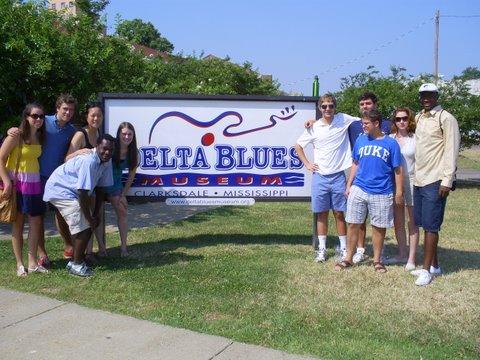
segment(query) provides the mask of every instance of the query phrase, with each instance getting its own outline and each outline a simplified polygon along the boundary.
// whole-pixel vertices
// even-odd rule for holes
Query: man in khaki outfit
[[[454,189],[454,183],[460,144],[460,135],[457,121],[454,116],[446,111],[438,104],[439,92],[435,84],[426,83],[420,86],[419,94],[423,109],[416,117],[416,131],[415,170],[414,193],[414,214],[416,226],[424,228],[424,256],[423,269],[412,271],[412,274],[418,276],[414,284],[422,286],[430,284],[432,280],[432,275],[441,275],[441,270],[438,264],[437,250],[440,228],[443,221],[446,202],[450,190]]]

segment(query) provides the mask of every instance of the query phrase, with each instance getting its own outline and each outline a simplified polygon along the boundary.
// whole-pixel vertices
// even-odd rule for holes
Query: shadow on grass
[[[480,252],[458,250],[447,248],[443,248],[439,246],[438,249],[439,264],[443,271],[447,274],[450,272],[455,272],[463,270],[480,270]],[[388,256],[393,256],[398,253],[398,247],[393,244],[386,244],[384,248],[385,252]],[[417,262],[417,267],[421,267],[423,260],[423,246],[419,246],[416,256]],[[373,250],[367,246],[367,252]],[[403,266],[401,263],[397,266]]]
[[[472,179],[473,180],[457,180],[457,185],[456,185],[458,189],[476,189],[480,188],[480,180],[476,180]]]
[[[253,235],[236,234],[214,235],[204,234],[187,238],[170,238],[165,240],[139,244],[133,244],[129,246],[130,255],[128,258],[110,257],[102,262],[108,268],[115,269],[122,268],[157,267],[182,262],[201,261],[204,257],[200,255],[189,255],[181,249],[187,250],[226,245],[310,245],[311,239],[302,235],[281,235],[277,234]],[[447,273],[470,269],[475,270],[480,270],[480,252],[463,251],[439,247],[438,251],[442,269]],[[329,236],[327,243],[328,249],[334,249],[338,239]],[[385,254],[392,254],[396,253],[396,245],[385,245]],[[417,257],[417,264],[421,264],[423,254],[420,248]],[[374,254],[369,241],[367,237],[367,254]],[[119,248],[109,248],[113,252],[119,252]],[[312,262],[314,253],[312,248]]]

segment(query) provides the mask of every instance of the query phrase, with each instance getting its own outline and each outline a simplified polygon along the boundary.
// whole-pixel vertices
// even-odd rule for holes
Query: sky
[[[140,19],[145,22],[151,22],[160,33],[174,45],[174,54],[206,56],[211,54],[221,58],[229,57],[230,61],[238,64],[251,63],[253,68],[263,74],[270,75],[280,83],[280,89],[288,94],[311,96],[313,80],[316,74],[320,82],[320,93],[339,91],[342,79],[366,71],[371,65],[383,75],[389,76],[391,66],[406,68],[406,75],[434,74],[435,14],[439,10],[438,73],[447,80],[460,73],[467,67],[480,67],[480,0],[328,0],[134,0],[112,0],[105,11],[109,34],[114,33],[117,19],[127,20]]]

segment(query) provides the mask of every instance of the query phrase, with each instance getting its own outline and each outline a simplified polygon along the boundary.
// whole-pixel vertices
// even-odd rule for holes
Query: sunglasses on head
[[[43,114],[29,114],[30,117],[35,120],[41,119],[43,120],[45,119],[45,115]]]
[[[335,107],[335,105],[333,104],[323,104],[322,103],[321,108],[324,110],[328,109],[326,108],[330,109],[334,109]]]
[[[408,116],[404,116],[402,117],[395,117],[395,122],[408,122]]]
[[[99,102],[95,102],[89,101],[88,103],[87,101],[86,108],[87,110],[91,108],[97,107],[101,108],[102,106],[103,105]]]

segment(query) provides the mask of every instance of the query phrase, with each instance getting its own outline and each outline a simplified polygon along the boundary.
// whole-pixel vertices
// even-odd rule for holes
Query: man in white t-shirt
[[[340,113],[335,114],[336,106],[336,99],[332,94],[328,93],[320,97],[318,104],[319,109],[322,113],[322,118],[317,121],[300,136],[295,145],[296,152],[306,168],[313,172],[311,197],[312,211],[316,215],[317,233],[319,245],[315,262],[322,262],[326,260],[326,242],[328,230],[328,214],[331,209],[334,214],[340,245],[340,254],[342,261],[346,254],[346,225],[344,215],[346,208],[345,188],[346,188],[345,170],[351,167],[352,163],[351,156],[351,149],[348,134],[348,129],[351,123],[361,119]],[[310,144],[314,146],[314,158],[312,163],[306,156],[303,148]]]

